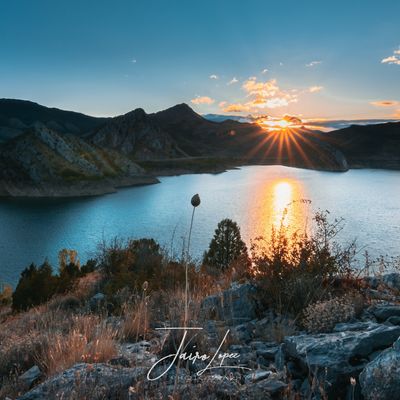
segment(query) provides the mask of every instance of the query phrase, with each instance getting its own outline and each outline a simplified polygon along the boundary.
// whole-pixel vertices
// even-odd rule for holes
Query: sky
[[[77,111],[97,116],[112,116],[122,114],[138,107],[153,112],[184,102],[200,113],[280,116],[293,115],[303,118],[349,119],[400,117],[400,0],[331,1],[313,0],[249,0],[245,1],[205,0],[122,0],[118,1],[90,0],[0,0],[0,97],[26,99],[48,106]]]

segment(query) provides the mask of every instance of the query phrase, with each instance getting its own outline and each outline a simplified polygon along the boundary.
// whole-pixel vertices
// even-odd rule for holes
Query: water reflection
[[[289,234],[299,231],[304,231],[307,227],[310,215],[310,208],[309,203],[304,201],[307,194],[301,180],[290,179],[286,177],[276,177],[272,180],[267,180],[264,184],[259,186],[251,199],[249,208],[251,209],[251,220],[256,222],[249,233],[251,238],[262,236],[267,238],[270,236],[272,227],[277,229],[282,225],[287,229]]]

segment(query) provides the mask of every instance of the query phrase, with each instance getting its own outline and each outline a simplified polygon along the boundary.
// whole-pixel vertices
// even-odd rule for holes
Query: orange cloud
[[[310,93],[317,93],[321,91],[322,89],[323,91],[323,86],[313,86],[308,89]]]
[[[223,107],[222,105],[222,111],[230,113],[236,113],[245,112],[249,112],[251,109],[249,105],[237,103],[233,104],[230,104],[226,105],[226,102],[222,102],[225,103]]]
[[[400,109],[396,110],[396,111],[393,116],[395,117],[393,118],[397,118],[400,119]]]
[[[400,102],[389,100],[384,100],[380,101],[374,101],[369,103],[372,105],[378,107],[393,107],[398,105],[399,103]]]
[[[215,100],[207,96],[199,96],[191,100],[191,103],[198,105],[203,104],[209,104],[209,105],[214,103],[215,101]]]

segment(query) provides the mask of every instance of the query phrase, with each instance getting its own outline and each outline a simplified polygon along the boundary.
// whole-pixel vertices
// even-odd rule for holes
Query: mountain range
[[[154,175],[162,173],[195,172],[202,171],[215,172],[230,166],[250,164],[279,164],[297,167],[336,171],[345,171],[349,168],[371,167],[400,169],[400,123],[390,123],[362,126],[354,125],[347,128],[325,133],[303,128],[294,130],[268,131],[257,124],[242,122],[232,119],[212,121],[196,113],[187,104],[179,104],[163,111],[150,114],[139,108],[120,116],[109,118],[99,118],[53,108],[48,108],[32,102],[12,99],[0,99],[0,196],[22,197],[93,195],[115,191],[118,187],[158,182]]]

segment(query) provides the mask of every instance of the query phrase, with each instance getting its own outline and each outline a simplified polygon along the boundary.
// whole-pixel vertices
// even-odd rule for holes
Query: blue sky
[[[93,115],[117,115],[138,107],[153,112],[184,101],[199,112],[281,115],[288,114],[311,118],[374,118],[400,116],[400,0],[330,1],[315,0],[247,1],[183,1],[170,0],[148,1],[0,0],[0,97],[28,99],[46,105],[84,112]]]

